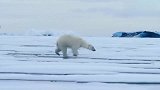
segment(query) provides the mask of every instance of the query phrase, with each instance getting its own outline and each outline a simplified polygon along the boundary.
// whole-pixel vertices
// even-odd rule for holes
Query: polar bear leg
[[[67,58],[67,48],[65,46],[63,49],[62,47],[63,58]]]
[[[56,54],[59,55],[60,55],[59,52],[61,51],[58,47],[55,51]]]
[[[76,48],[72,48],[73,56],[77,56],[78,54],[78,49]]]

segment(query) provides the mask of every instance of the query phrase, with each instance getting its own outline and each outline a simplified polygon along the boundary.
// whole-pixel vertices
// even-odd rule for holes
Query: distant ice
[[[18,31],[12,32],[0,32],[0,36],[59,36],[64,34],[68,34],[81,35],[79,33],[72,31],[67,31],[67,32],[64,30],[42,30],[30,29],[32,30],[27,30],[22,32]]]

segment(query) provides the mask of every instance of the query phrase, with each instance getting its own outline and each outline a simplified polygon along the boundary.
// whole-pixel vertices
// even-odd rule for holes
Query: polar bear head
[[[96,51],[96,50],[93,45],[89,44],[88,47],[88,49],[92,51]]]

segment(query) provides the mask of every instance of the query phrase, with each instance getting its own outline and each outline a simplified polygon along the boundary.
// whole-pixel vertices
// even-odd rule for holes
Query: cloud
[[[160,17],[160,1],[156,0],[151,1],[147,0],[129,0],[131,1],[125,0],[80,0],[78,1],[89,2],[101,2],[99,3],[88,3],[88,4],[86,8],[80,8],[73,11],[75,11],[80,13],[84,13],[99,14],[97,13],[102,14],[108,16],[116,17],[127,18],[145,17]]]
[[[79,0],[77,1],[88,2],[111,2],[120,1],[118,0]]]

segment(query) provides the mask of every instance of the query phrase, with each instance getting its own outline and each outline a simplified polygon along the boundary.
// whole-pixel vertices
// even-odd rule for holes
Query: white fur
[[[81,47],[94,51],[95,51],[95,48],[90,44],[89,44],[84,40],[82,38],[71,35],[64,35],[60,37],[57,41],[57,47],[55,51],[56,54],[59,55],[60,55],[59,52],[62,51],[64,59],[65,58],[67,57],[67,48],[71,48],[74,56],[77,56],[78,54],[78,49]]]

